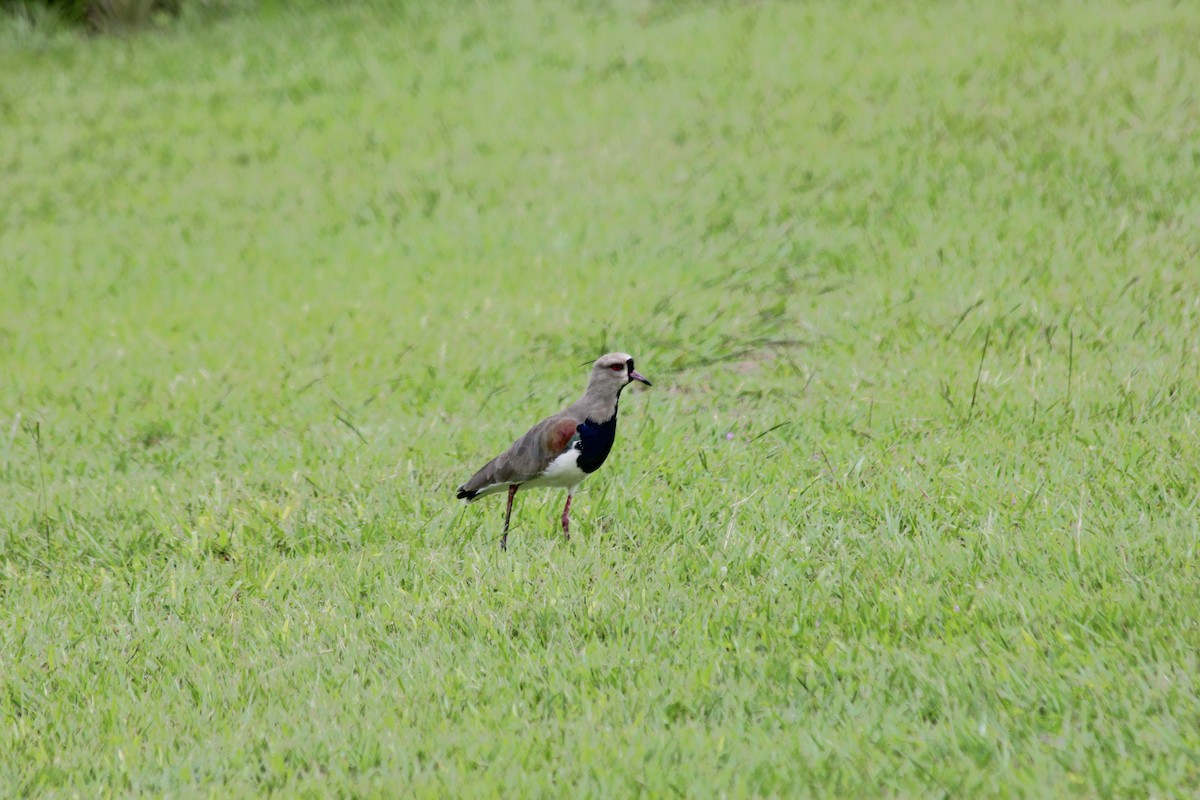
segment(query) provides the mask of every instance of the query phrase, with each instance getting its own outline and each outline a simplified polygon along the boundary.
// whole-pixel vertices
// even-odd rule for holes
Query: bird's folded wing
[[[532,428],[503,453],[492,460],[460,487],[459,491],[469,495],[499,484],[520,484],[541,475],[553,460],[571,445],[581,420],[565,411],[544,420]]]

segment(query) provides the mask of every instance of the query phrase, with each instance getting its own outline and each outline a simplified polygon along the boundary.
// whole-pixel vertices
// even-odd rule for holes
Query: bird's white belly
[[[568,488],[573,487],[583,480],[587,475],[576,465],[580,454],[579,449],[571,448],[554,459],[541,475],[524,483],[523,487],[555,487]]]

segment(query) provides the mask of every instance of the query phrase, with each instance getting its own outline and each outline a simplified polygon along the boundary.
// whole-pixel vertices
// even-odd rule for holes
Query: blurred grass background
[[[40,11],[9,13],[0,27],[0,563],[0,780],[19,793],[326,794],[459,793],[712,794],[1186,795],[1197,787],[1197,335],[1199,13],[1172,3],[514,3],[187,6],[111,36],[88,35]],[[450,491],[483,460],[582,390],[585,360],[612,348],[630,350],[656,387],[627,399],[615,455],[579,496],[579,539],[566,547],[554,533],[559,497],[523,497],[508,557],[498,554],[499,504],[458,507]]]

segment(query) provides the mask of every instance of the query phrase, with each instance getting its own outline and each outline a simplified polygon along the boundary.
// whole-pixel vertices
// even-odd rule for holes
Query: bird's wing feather
[[[489,486],[523,483],[542,474],[553,460],[570,446],[581,420],[571,413],[564,411],[540,422],[518,439],[504,452],[489,462],[458,489],[459,498],[472,499],[474,495]]]

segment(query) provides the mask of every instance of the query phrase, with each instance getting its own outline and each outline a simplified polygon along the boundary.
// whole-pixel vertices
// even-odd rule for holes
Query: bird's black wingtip
[[[469,491],[462,487],[457,490],[456,498],[466,500],[469,502],[473,500],[477,493],[474,491]]]

